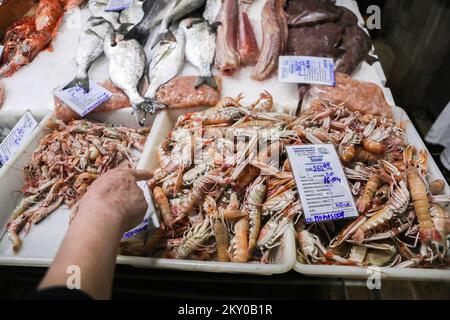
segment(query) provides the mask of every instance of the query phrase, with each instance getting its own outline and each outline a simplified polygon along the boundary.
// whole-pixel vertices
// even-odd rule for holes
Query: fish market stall
[[[136,267],[224,273],[271,275],[296,271],[295,275],[365,279],[375,271],[390,279],[450,281],[448,236],[450,232],[450,188],[405,111],[395,103],[355,0],[292,0],[259,0],[249,1],[227,0],[135,0],[125,8],[113,8],[108,0],[41,0],[23,17],[8,27],[5,33],[0,64],[0,142],[25,110],[30,110],[39,124],[9,162],[0,171],[0,201],[3,206],[0,216],[0,265],[49,267],[72,219],[76,219],[77,205],[93,181],[110,169],[121,167],[151,170],[153,177],[141,185],[150,208],[141,224],[123,235],[116,263]],[[315,196],[325,203],[333,197],[332,183],[342,185],[347,198],[333,205],[333,214],[315,221],[303,188],[312,188],[310,179],[321,176]],[[302,181],[292,156],[296,146],[323,153],[325,143],[335,158],[312,170],[318,174]]]

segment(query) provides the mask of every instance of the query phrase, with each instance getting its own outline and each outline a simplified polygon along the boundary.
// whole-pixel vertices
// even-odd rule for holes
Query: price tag
[[[143,190],[144,196],[148,204],[148,208],[143,221],[139,225],[123,234],[122,238],[127,239],[148,229],[155,228],[159,228],[160,225],[157,217],[155,213],[156,212],[154,206],[153,200],[150,194],[148,186],[145,181],[140,181],[136,184]]]
[[[132,5],[133,1],[134,0],[110,0],[108,4],[104,10],[109,12],[112,11],[120,11],[126,9]]]
[[[90,83],[90,90],[86,93],[81,87],[77,86],[64,90],[61,88],[56,89],[53,93],[72,109],[82,117],[86,116],[89,113],[111,97],[113,94],[101,86],[95,83]]]
[[[0,57],[1,59],[4,50],[4,46],[0,45]]]
[[[359,216],[355,205],[354,200],[334,146],[330,144],[313,144],[309,145],[287,146],[287,151],[301,200],[305,215],[306,221],[308,223],[340,219]]]
[[[335,86],[335,82],[334,63],[332,58],[325,58],[305,56],[280,56],[279,59],[278,78],[279,82],[298,83],[315,84]]]
[[[0,145],[0,164],[5,164],[19,149],[24,141],[30,136],[31,132],[35,129],[38,124],[32,115],[30,111],[26,111],[25,113],[11,130],[10,132],[2,142]]]

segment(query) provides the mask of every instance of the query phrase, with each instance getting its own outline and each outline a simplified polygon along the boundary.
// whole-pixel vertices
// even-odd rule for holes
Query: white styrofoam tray
[[[295,239],[293,227],[291,224],[285,232],[282,243],[275,255],[275,263],[271,264],[251,263],[231,263],[185,260],[166,259],[126,256],[117,256],[117,263],[147,268],[159,268],[198,271],[261,274],[269,274],[282,273],[291,270],[295,262]],[[41,266],[49,266],[53,259],[69,225],[69,218],[70,210],[62,206],[37,226],[33,226],[30,232],[24,239],[21,251],[17,254],[13,255],[11,241],[4,235],[0,242],[0,265]],[[0,179],[0,200],[3,205],[0,214],[0,235],[4,234],[6,221],[17,203],[20,195],[18,191],[23,185],[22,168],[28,160],[33,150],[37,147],[39,139],[48,132],[45,128],[45,121],[35,131],[34,138],[16,160],[14,168],[8,168],[5,173]],[[172,129],[177,116],[183,112],[182,110],[164,110],[158,114],[154,120],[153,126],[138,164],[137,169],[153,169],[158,165],[154,150]],[[104,114],[96,114],[89,118],[114,124],[134,127],[135,123],[134,119],[128,115],[129,110],[124,109]]]
[[[344,266],[304,264],[297,261],[294,266],[294,270],[305,275],[312,276],[338,277],[347,278],[353,278],[366,279],[374,272],[375,268],[366,268],[354,266]],[[379,270],[381,278],[388,279],[406,280],[427,281],[450,281],[450,270],[427,269],[421,268],[406,268],[382,267],[376,270]],[[393,112],[394,118],[398,121],[406,121],[406,140],[419,149],[426,149],[426,146],[404,110],[398,107],[393,107]],[[431,155],[429,155],[429,181],[436,179],[441,179],[446,181]],[[450,188],[447,182],[443,193],[450,196]]]
[[[69,225],[69,217],[70,211],[65,205],[59,208],[37,226],[33,226],[28,234],[24,239],[22,248],[18,254],[13,254],[12,249],[12,245],[5,232],[7,220],[19,201],[21,196],[20,190],[24,185],[23,168],[30,158],[32,153],[37,147],[41,138],[49,132],[46,126],[47,120],[53,115],[49,114],[39,125],[33,132],[27,144],[23,145],[22,150],[17,153],[10,165],[3,167],[0,176],[0,265],[35,266],[49,266],[53,259]],[[134,116],[130,116],[131,108],[127,108],[115,111],[95,114],[86,118],[122,126],[133,127],[137,126]],[[0,123],[14,120],[19,118],[23,111],[11,111],[0,114]],[[137,165],[138,169],[142,167],[142,159],[146,157],[151,151],[147,141],[142,155],[140,161]],[[151,116],[145,124],[150,125],[153,119]]]

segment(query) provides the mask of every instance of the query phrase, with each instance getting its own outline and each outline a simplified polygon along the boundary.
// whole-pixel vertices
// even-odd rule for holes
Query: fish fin
[[[201,85],[205,84],[217,90],[218,89],[216,81],[213,75],[209,76],[199,76],[195,84],[195,89],[198,89]]]
[[[132,28],[129,32],[126,33],[124,39],[127,40],[134,39],[138,41],[144,47],[148,39],[148,33],[137,25],[136,26]]]
[[[129,27],[134,25],[131,23],[123,23],[123,25],[122,23],[117,31],[120,33],[124,33],[127,32],[128,28]]]
[[[161,41],[176,41],[176,39],[172,32],[169,29],[169,31],[159,34],[158,35],[154,41],[151,48],[152,49]]]
[[[365,60],[368,64],[372,65],[374,63],[379,61],[379,59],[378,58],[373,56],[369,54],[367,54],[366,58],[365,56]]]
[[[221,25],[221,22],[219,21],[215,21],[217,22],[214,22],[208,25],[211,32],[213,33],[217,32],[217,28]]]
[[[89,79],[88,77],[82,78],[77,77],[74,79],[66,85],[63,89],[64,90],[77,86],[81,87],[84,91],[84,92],[88,93],[89,91],[90,86],[89,85]]]
[[[144,127],[147,116],[147,113],[153,114],[159,109],[163,109],[168,107],[164,104],[159,102],[153,99],[146,99],[146,100],[138,104],[135,108],[134,112],[138,122],[140,126]]]

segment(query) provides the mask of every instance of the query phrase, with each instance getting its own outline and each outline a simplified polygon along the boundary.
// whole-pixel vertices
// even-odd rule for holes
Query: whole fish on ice
[[[136,39],[125,40],[122,34],[116,33],[112,33],[105,38],[104,47],[105,54],[109,60],[109,72],[111,81],[117,86],[124,91],[130,100],[136,117],[140,125],[143,126],[146,119],[147,113],[153,113],[158,109],[166,108],[166,106],[152,99],[144,98],[138,91],[137,86],[144,72],[146,61],[145,53],[143,48]]]
[[[153,28],[161,22],[165,15],[170,5],[169,5],[172,0],[146,0],[142,6],[144,13],[144,15],[140,22],[133,27],[125,36],[126,39],[137,39],[143,46],[146,43],[151,30]]]
[[[175,40],[160,41],[156,47],[152,50],[152,57],[149,66],[149,78],[150,84],[144,96],[148,98],[155,98],[158,89],[177,75],[181,70],[184,64],[185,46],[185,33],[179,28],[174,32]]]
[[[203,6],[206,0],[172,0],[166,13],[162,21],[158,34],[154,43],[155,46],[159,41],[163,39],[174,38],[169,29],[170,25],[184,17]]]
[[[111,12],[105,11],[106,8],[109,2],[109,0],[89,0],[88,6],[92,14],[92,16],[97,17],[101,17],[106,20],[110,22],[114,29],[115,30],[119,30],[119,29],[121,25],[119,21],[119,13],[117,12]]]
[[[82,32],[76,57],[76,61],[78,68],[77,76],[67,85],[63,88],[65,89],[73,87],[77,85],[82,88],[85,92],[89,92],[89,84],[88,71],[93,63],[103,52],[104,40],[107,35],[113,32],[113,28],[109,22],[100,17],[90,17],[88,20]]]
[[[216,35],[205,20],[188,18],[183,20],[180,25],[186,36],[186,59],[198,69],[200,75],[195,85],[195,89],[199,87],[203,84],[206,84],[213,88],[217,89],[216,81],[211,72],[211,66],[214,62],[216,43]]]

